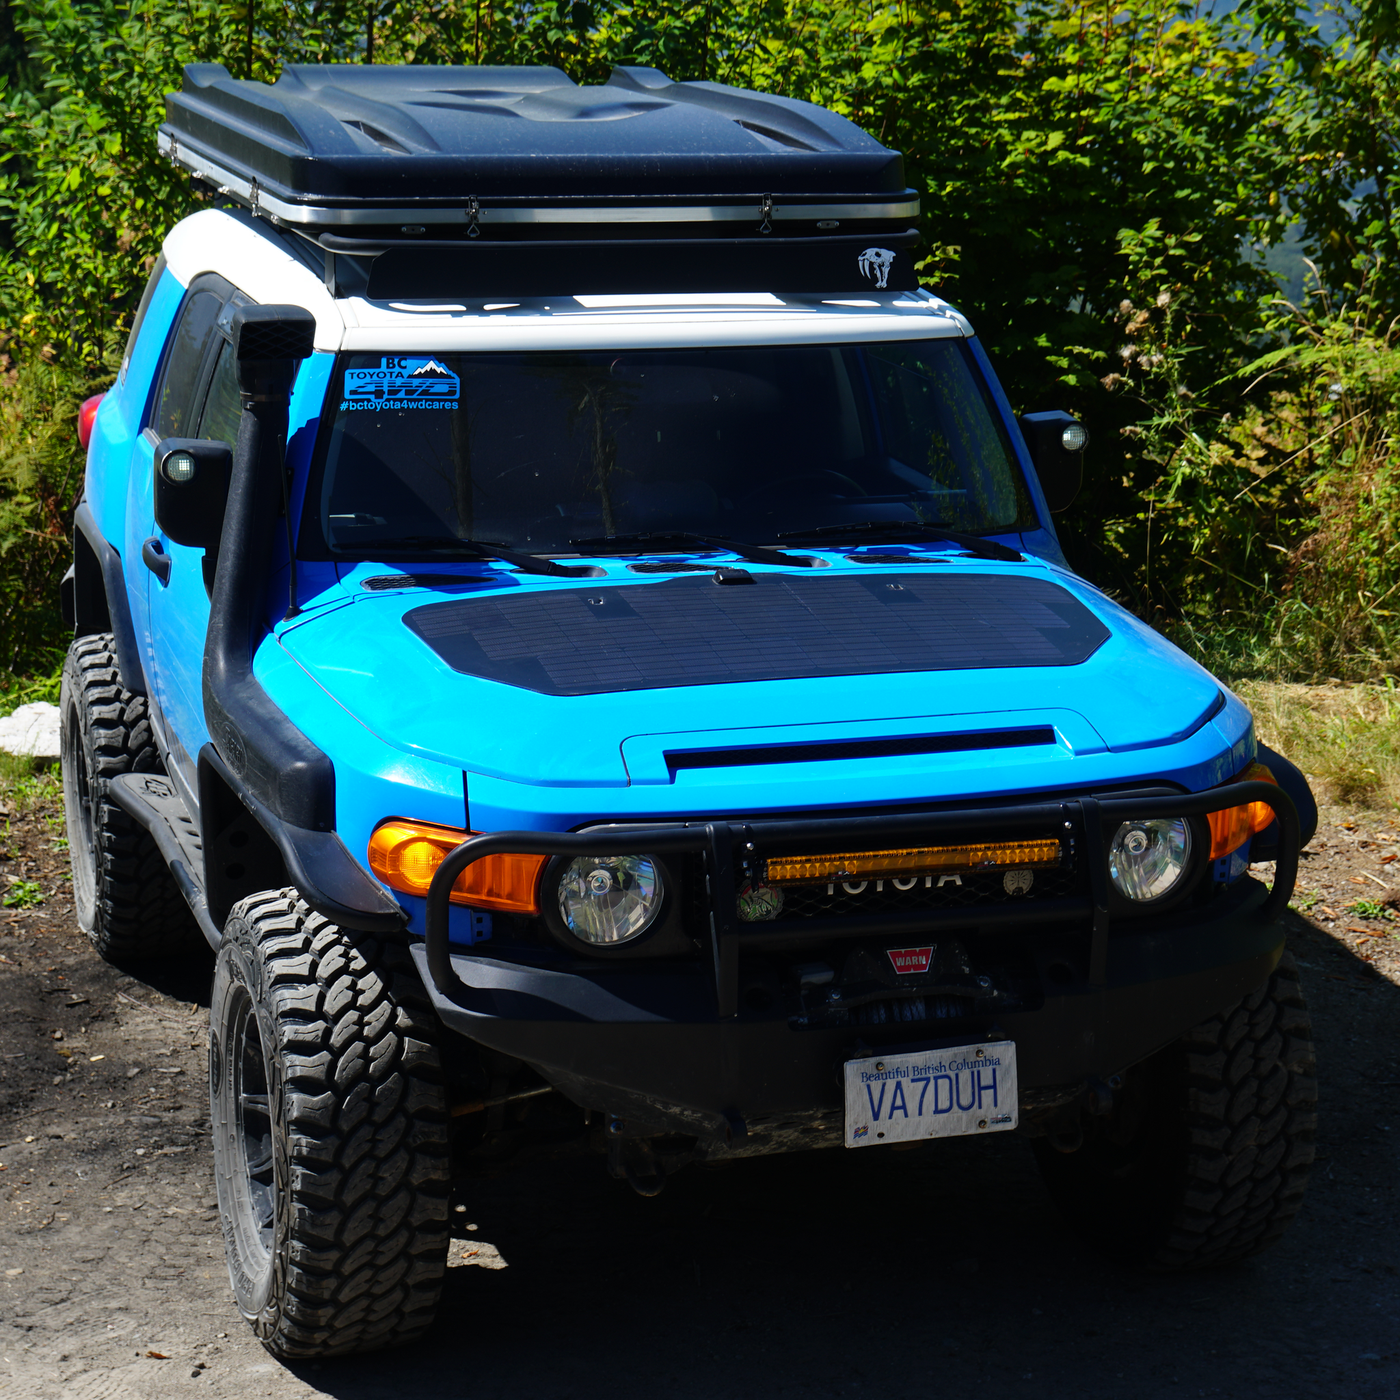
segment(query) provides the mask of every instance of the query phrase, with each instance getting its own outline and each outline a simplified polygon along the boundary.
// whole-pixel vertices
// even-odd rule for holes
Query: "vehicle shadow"
[[[1282,1243],[1256,1260],[1221,1272],[1169,1277],[1123,1272],[1078,1245],[1049,1202],[1024,1142],[1011,1136],[898,1150],[830,1151],[686,1170],[656,1200],[639,1199],[592,1158],[533,1159],[476,1182],[466,1197],[473,1230],[457,1241],[438,1324],[419,1345],[395,1352],[290,1369],[314,1388],[343,1400],[410,1394],[487,1397],[646,1396],[901,1395],[983,1392],[1094,1397],[1211,1395],[1392,1397],[1400,1386],[1400,1234],[1395,1230],[1399,988],[1310,922],[1290,913],[1290,933],[1313,1012],[1323,1096],[1317,1167],[1302,1214]]]
[[[201,940],[183,956],[127,962],[116,962],[112,964],[130,983],[150,989],[176,1001],[196,1005],[205,1010],[209,1008],[215,957],[212,950]]]

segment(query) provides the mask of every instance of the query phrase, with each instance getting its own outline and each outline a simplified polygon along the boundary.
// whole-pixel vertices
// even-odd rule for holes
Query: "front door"
[[[202,696],[202,667],[213,575],[203,550],[173,544],[150,517],[146,537],[147,591],[152,663],[148,678],[154,713],[169,760],[170,771],[191,813],[198,810],[196,765],[199,750],[208,739]],[[231,345],[226,335],[236,293],[224,279],[207,275],[193,282],[171,348],[151,424],[145,435],[148,462],[157,443],[166,437],[201,437],[232,442],[236,439],[240,408]]]

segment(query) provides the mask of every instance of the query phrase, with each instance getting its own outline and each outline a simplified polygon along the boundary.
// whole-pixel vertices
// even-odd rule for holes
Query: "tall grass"
[[[1319,686],[1254,680],[1237,683],[1236,690],[1253,711],[1260,739],[1298,764],[1309,777],[1319,799],[1348,806],[1400,809],[1400,691],[1392,684]]]

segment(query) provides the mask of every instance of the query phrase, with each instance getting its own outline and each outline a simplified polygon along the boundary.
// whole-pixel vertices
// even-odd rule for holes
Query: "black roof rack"
[[[274,85],[233,79],[220,64],[186,66],[182,92],[169,94],[159,148],[206,187],[322,247],[333,290],[337,264],[354,258],[374,296],[523,295],[632,290],[805,290],[915,287],[912,256],[919,200],[904,184],[903,159],[844,118],[812,104],[709,83],[675,83],[656,68],[616,67],[605,85],[583,87],[552,67],[288,65]],[[625,242],[638,257],[618,255]]]

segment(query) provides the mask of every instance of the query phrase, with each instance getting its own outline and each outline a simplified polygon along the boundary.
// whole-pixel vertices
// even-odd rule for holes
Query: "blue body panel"
[[[1108,628],[1111,637],[1078,665],[972,670],[910,670],[902,673],[718,684],[573,696],[548,695],[454,671],[404,624],[404,613],[438,599],[472,600],[520,590],[578,589],[579,580],[527,576],[492,564],[444,566],[470,587],[366,591],[362,581],[404,565],[298,563],[299,616],[287,622],[288,556],[279,531],[267,596],[268,634],[256,650],[254,673],[273,700],[335,765],[336,829],[362,866],[374,827],[392,815],[481,830],[566,830],[595,821],[800,813],[1051,794],[1157,781],[1198,792],[1234,777],[1254,756],[1253,724],[1245,707],[1177,649],[1067,568],[1013,415],[979,344],[972,341],[1028,481],[1041,527],[1018,538],[1028,559],[1019,565],[957,557],[930,545],[931,569],[994,577],[1016,572],[1066,588]],[[167,271],[156,290],[125,378],[102,403],[89,456],[87,496],[103,533],[122,552],[133,619],[173,772],[193,804],[194,758],[208,738],[200,682],[208,614],[199,553],[164,542],[173,566],[165,587],[140,562],[140,542],[155,532],[151,494],[151,443],[141,434],[153,381],[186,289]],[[868,758],[676,768],[669,753],[1037,727],[1051,731],[1054,740],[1020,747]],[[288,461],[293,473],[292,521],[298,521],[334,356],[318,352],[300,370],[291,408]],[[613,556],[598,560],[608,585],[647,588],[666,577],[637,575]],[[834,572],[870,573],[837,551],[818,551]],[[454,911],[454,939],[471,942],[470,912]],[[421,932],[423,902],[395,895]]]
[[[623,761],[622,744],[638,735],[712,733],[714,749],[734,745],[726,731],[734,725],[750,730],[773,726],[869,725],[906,717],[917,726],[903,734],[1023,724],[1032,710],[1066,710],[1083,717],[1098,742],[1076,742],[1076,753],[1123,752],[1159,747],[1206,718],[1219,693],[1218,682],[1165,641],[1076,577],[1033,563],[1022,567],[959,561],[959,574],[1048,574],[1083,601],[1114,634],[1081,666],[921,672],[913,656],[910,671],[891,675],[736,683],[566,697],[546,695],[455,672],[404,625],[402,615],[439,595],[470,602],[471,595],[420,590],[370,594],[345,580],[353,605],[282,629],[283,645],[333,695],[384,741],[426,758],[470,768],[475,773],[546,787],[625,787],[638,781]],[[604,561],[608,585],[651,588],[658,582]],[[579,588],[575,582],[508,576],[516,588]],[[1058,770],[1000,790],[1021,791],[1066,779]],[[1109,781],[1156,767],[1148,758],[1092,780]],[[915,723],[936,716],[964,716],[962,723],[922,730]],[[907,800],[902,792],[873,791],[863,801]],[[869,572],[832,556],[832,571]],[[1002,724],[989,718],[1005,711],[1021,716]],[[978,765],[998,764],[994,755],[980,754]],[[902,759],[900,783],[914,780]],[[951,755],[942,755],[936,768],[945,773]],[[747,794],[735,792],[736,806],[746,806]]]
[[[150,446],[143,432],[154,381],[160,367],[164,346],[184,296],[185,289],[167,269],[159,279],[125,373],[104,397],[95,418],[85,471],[84,494],[104,539],[114,546],[123,559],[126,594],[142,665],[149,677],[152,654],[146,591],[147,570],[140,563],[140,544],[148,533],[136,523],[149,517],[152,491]]]
[[[780,814],[1055,793],[1136,782],[1168,782],[1194,792],[1231,779],[1254,755],[1249,712],[1205,671],[1081,579],[1033,560],[1019,566],[958,561],[960,572],[1015,570],[1055,578],[1101,618],[1114,635],[1081,666],[906,673],[704,686],[568,697],[545,695],[455,672],[403,625],[402,614],[437,597],[473,597],[459,589],[365,592],[360,581],[385,567],[366,564],[348,572],[335,589],[341,601],[281,627],[258,651],[256,673],[273,698],[336,761],[338,826],[347,845],[362,863],[374,825],[393,815],[482,830],[566,830],[595,821]],[[1053,744],[884,758],[672,770],[666,752],[1032,727],[1053,728]],[[518,576],[483,565],[461,569],[490,598],[501,588],[578,588],[577,582]],[[648,587],[656,582],[603,559],[609,584]],[[415,920],[421,920],[421,902],[399,896]],[[861,569],[830,554],[832,569]],[[463,914],[460,941],[471,941]]]

